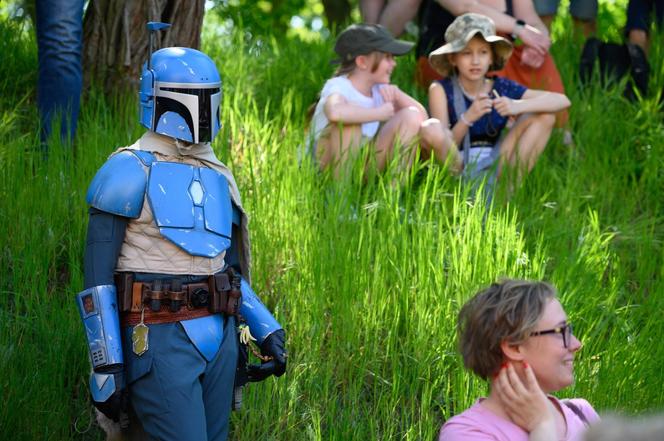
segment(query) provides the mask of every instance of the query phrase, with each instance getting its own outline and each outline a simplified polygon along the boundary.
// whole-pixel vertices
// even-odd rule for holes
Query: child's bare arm
[[[451,128],[454,142],[460,146],[465,136],[468,132],[470,126],[485,114],[491,112],[491,100],[488,95],[483,93],[478,96],[464,113],[458,116],[458,122]],[[449,126],[449,117],[447,109],[447,98],[443,87],[437,83],[433,83],[429,89],[429,103],[431,111],[433,117],[439,119],[445,128]]]
[[[429,88],[429,105],[432,117],[438,119],[443,127],[446,128],[450,126],[449,116],[447,106],[447,96],[442,86],[434,81]],[[459,121],[452,128],[452,137],[457,146],[461,143],[468,130],[468,126]]]
[[[525,113],[554,113],[568,108],[571,104],[568,98],[563,94],[552,92],[538,90],[528,89],[520,100],[515,100],[505,97],[500,97],[493,100],[493,106],[500,115],[505,116],[519,115]]]
[[[428,90],[429,105],[432,117],[438,119],[444,127],[449,127],[449,117],[447,109],[447,100],[445,92],[442,86],[437,83],[432,83]]]
[[[360,124],[375,121],[385,121],[391,118],[395,114],[394,104],[391,102],[386,102],[379,107],[371,108],[367,108],[348,102],[341,94],[331,94],[326,101],[323,109],[328,120],[333,123]]]

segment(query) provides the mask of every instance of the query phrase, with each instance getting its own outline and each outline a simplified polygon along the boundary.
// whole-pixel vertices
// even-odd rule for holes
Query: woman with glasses
[[[586,427],[600,418],[587,400],[579,399],[561,401],[549,394],[569,386],[574,380],[573,363],[576,352],[581,348],[581,343],[573,334],[571,325],[553,287],[549,283],[515,280],[505,280],[480,291],[461,308],[458,321],[459,344],[465,366],[491,385],[488,397],[479,399],[472,407],[446,421],[440,432],[439,441],[484,440],[527,441],[581,440]]]

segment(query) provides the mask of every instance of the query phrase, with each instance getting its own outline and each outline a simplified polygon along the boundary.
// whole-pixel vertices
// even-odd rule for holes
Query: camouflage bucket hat
[[[429,62],[432,67],[443,76],[448,76],[453,70],[448,58],[448,54],[457,53],[464,49],[470,40],[478,34],[487,42],[491,45],[494,55],[493,63],[488,70],[498,70],[502,68],[511,55],[513,47],[511,43],[506,39],[496,35],[495,24],[490,18],[480,14],[468,13],[457,17],[447,29],[445,33],[445,38],[446,44],[433,51],[429,55]]]

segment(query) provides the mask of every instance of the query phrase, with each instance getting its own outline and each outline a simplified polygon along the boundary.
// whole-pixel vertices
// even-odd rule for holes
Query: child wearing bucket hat
[[[390,82],[390,76],[396,65],[395,56],[404,55],[412,49],[414,44],[396,39],[381,25],[355,24],[345,29],[338,37],[334,49],[339,57],[332,62],[340,64],[334,76],[325,83],[314,111],[310,132],[309,150],[322,169],[331,167],[335,175],[339,174],[341,166],[356,155],[364,145],[369,145],[374,149],[377,168],[382,171],[393,154],[395,144],[404,145],[406,162],[412,161],[415,142],[422,122],[429,116],[423,106]]]
[[[530,89],[506,78],[486,76],[488,72],[501,69],[511,55],[512,45],[507,39],[496,35],[495,26],[491,18],[478,14],[471,13],[458,16],[445,32],[446,44],[430,53],[429,58],[430,65],[446,78],[432,83],[429,89],[429,104],[432,118],[424,123],[421,134],[423,141],[439,150],[446,130],[450,126],[454,141],[460,150],[453,148],[450,152],[453,162],[461,169],[473,162],[473,170],[486,170],[499,160],[499,168],[505,164],[518,167],[518,173],[531,170],[547,143],[555,122],[554,113],[569,107],[570,102],[564,94]],[[515,120],[510,130],[501,138],[501,134],[510,119]]]

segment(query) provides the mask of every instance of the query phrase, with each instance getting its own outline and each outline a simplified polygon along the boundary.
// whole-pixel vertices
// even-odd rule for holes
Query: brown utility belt
[[[150,308],[146,308],[143,313],[130,311],[121,315],[121,326],[134,326],[140,323],[149,324],[155,324],[170,323],[193,319],[212,315],[206,308],[191,309],[183,308],[176,312],[171,312],[168,306],[162,304],[160,311],[154,313]]]
[[[183,283],[181,279],[176,276],[170,279],[156,280],[149,282],[134,282],[134,273],[118,273],[115,277],[118,296],[118,304],[123,324],[135,324],[140,322],[143,313],[145,323],[166,323],[190,319],[216,313],[223,313],[229,315],[237,315],[241,301],[240,276],[230,267],[228,270],[210,276],[204,281],[193,283]]]

